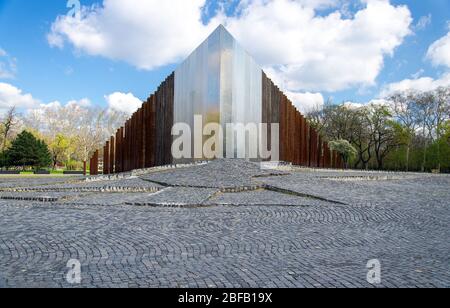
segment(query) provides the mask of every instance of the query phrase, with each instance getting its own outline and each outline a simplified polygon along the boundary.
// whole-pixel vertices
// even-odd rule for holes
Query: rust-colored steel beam
[[[295,133],[294,137],[295,149],[295,165],[300,165],[300,152],[301,146],[300,133],[300,114],[295,108]]]
[[[122,172],[121,169],[121,137],[120,139],[121,128],[119,128],[116,133],[115,144],[116,151],[115,156],[115,173],[119,173]]]
[[[109,167],[109,152],[110,150],[109,141],[107,141],[104,147],[103,154],[103,174],[107,175],[110,174]]]
[[[98,149],[95,153],[94,158],[95,174],[98,175],[99,173],[99,151]]]
[[[332,167],[331,162],[331,152],[329,146],[327,142],[324,142],[324,168],[330,168]]]
[[[280,104],[279,108],[280,120],[280,135],[279,139],[280,153],[280,160],[285,161],[286,161],[286,148],[285,144],[286,142],[285,138],[286,124],[285,103],[285,102],[281,96],[280,98]]]
[[[132,116],[131,121],[131,137],[130,144],[131,142],[130,148],[131,162],[130,166],[129,171],[136,169],[137,161],[137,139],[136,118],[136,114],[135,112]]]
[[[151,118],[151,97],[149,97],[144,105],[144,129],[145,133],[144,138],[144,167],[146,168],[150,168],[151,166],[151,122],[150,124]]]
[[[319,168],[323,168],[324,163],[323,158],[323,143],[322,138],[319,134],[318,136],[318,160],[317,164]]]
[[[97,175],[99,174],[98,170],[99,172],[98,162],[99,164],[99,152],[97,149],[94,153],[93,157],[91,158],[90,167],[90,175]]]
[[[344,169],[344,163],[342,159],[341,155],[337,154],[337,168],[340,169]]]
[[[131,170],[132,168],[132,154],[131,156],[132,150],[131,145],[132,135],[131,124],[131,120],[128,120],[126,124],[126,134],[125,132],[126,143],[125,148],[126,146],[125,153],[125,157],[124,155],[125,161],[125,170],[123,171],[127,172]]]
[[[142,168],[146,168],[146,147],[147,131],[148,127],[147,123],[148,113],[148,101],[145,101],[142,106],[142,163]]]
[[[149,121],[150,125],[149,136],[149,143],[147,148],[148,148],[150,153],[149,160],[150,164],[149,167],[155,167],[156,165],[156,159],[157,141],[156,139],[157,137],[156,133],[157,127],[156,105],[157,105],[156,99],[156,95],[152,95],[151,99]]]
[[[290,143],[290,160],[294,165],[296,162],[296,154],[295,156],[296,151],[295,146],[296,148],[296,132],[295,134],[296,128],[296,112],[295,108],[290,101],[286,98],[288,101],[289,110],[290,114],[289,123],[290,129],[288,139],[289,137]]]
[[[144,110],[142,106],[138,111],[137,116],[137,127],[138,131],[137,138],[138,161],[138,162],[137,166],[139,170],[145,167],[145,159],[144,154],[145,156],[144,139]]]
[[[338,169],[338,164],[337,159],[338,155],[336,151],[334,150],[330,153],[332,153],[332,168],[334,169]]]
[[[109,162],[109,172],[110,174],[114,174],[115,172],[115,137],[113,136],[111,136],[110,141],[110,145]]]

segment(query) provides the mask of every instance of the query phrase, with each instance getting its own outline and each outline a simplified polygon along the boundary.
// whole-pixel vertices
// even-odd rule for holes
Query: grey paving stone
[[[186,187],[170,187],[153,194],[148,194],[127,203],[127,204],[143,206],[181,206],[201,206],[206,205],[208,200],[214,195],[220,191],[217,189],[192,188]]]
[[[97,192],[95,193],[87,193],[77,198],[70,198],[63,200],[58,201],[60,204],[65,205],[91,206],[111,206],[124,205],[142,197],[146,193],[135,193],[131,192],[127,193],[109,192]]]
[[[87,181],[80,181],[62,184],[52,185],[46,185],[34,186],[15,188],[15,191],[20,191],[27,192],[31,191],[38,192],[59,192],[63,191],[74,192],[105,192],[103,191],[112,192],[153,192],[158,190],[163,187],[157,184],[142,180],[138,178],[125,178],[127,179],[86,182]],[[10,190],[14,188],[9,188]]]
[[[308,198],[285,194],[264,189],[258,189],[258,190],[234,193],[221,193],[207,201],[207,204],[212,205],[233,205],[237,206],[242,205],[242,206],[269,205],[292,206],[315,206],[320,205],[325,206],[330,205],[330,203],[311,198]]]
[[[0,192],[0,200],[6,200],[29,201],[50,202],[54,202],[64,200],[75,198],[82,196],[82,193],[68,192],[47,192],[43,193],[35,192]]]
[[[214,161],[204,165],[188,168],[171,170],[158,173],[153,173],[141,176],[142,179],[159,183],[169,186],[198,187],[199,188],[231,188],[236,187],[251,186],[255,185],[253,178],[256,177],[267,176],[271,174],[283,174],[282,172],[274,171],[262,170],[259,164],[245,161],[246,160],[234,160],[223,159]]]
[[[279,177],[243,162],[218,161],[196,173],[196,169],[148,174],[141,179],[124,178],[120,180],[86,183],[78,179],[69,183],[23,179],[19,186],[31,189],[27,192],[1,191],[0,195],[31,196],[66,196],[66,198],[50,203],[21,200],[0,200],[0,284],[5,281],[7,287],[205,287],[374,287],[367,282],[366,262],[375,258],[380,260],[382,267],[382,287],[450,287],[450,228],[450,176],[391,173],[293,170]],[[71,285],[65,280],[67,260],[75,258],[81,261],[83,279],[81,285]],[[287,193],[259,190],[231,193],[219,191],[249,185],[279,188]],[[112,184],[116,188],[128,188],[132,190],[113,193],[98,191]],[[136,206],[131,204],[172,204],[175,208]],[[83,187],[93,191],[84,193],[66,191],[72,187]],[[156,176],[168,181],[163,185],[155,184],[150,180]],[[164,190],[154,195],[144,190],[153,187]],[[5,189],[16,188],[17,182],[2,183]],[[209,205],[211,206],[187,208],[179,205]],[[317,198],[340,201],[345,204],[321,201]],[[238,206],[212,206],[218,203]],[[50,191],[40,191],[44,186],[50,187]]]
[[[0,191],[4,189],[11,188],[38,186],[66,183],[80,181],[85,178],[78,176],[56,177],[34,177],[30,178],[22,177],[18,178],[14,177],[13,178],[0,176]]]

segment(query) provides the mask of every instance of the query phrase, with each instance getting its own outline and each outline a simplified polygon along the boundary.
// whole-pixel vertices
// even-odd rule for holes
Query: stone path
[[[378,259],[382,266],[382,287],[450,287],[450,176],[413,174],[294,170],[272,171],[260,170],[258,166],[240,161],[217,161],[204,166],[155,172],[119,180],[84,182],[81,178],[28,180],[0,179],[0,287],[374,287],[366,280],[368,260]],[[71,259],[80,260],[82,282],[78,286],[66,282],[67,262]]]

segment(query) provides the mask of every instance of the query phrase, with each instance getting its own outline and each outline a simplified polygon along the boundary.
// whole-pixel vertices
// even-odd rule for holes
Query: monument
[[[182,160],[173,158],[172,145],[176,137],[172,133],[175,124],[184,123],[191,128],[193,135],[196,128],[195,117],[202,117],[201,132],[209,123],[218,123],[223,129],[223,138],[217,140],[221,146],[220,157],[232,158],[226,149],[233,148],[232,157],[242,153],[258,152],[253,148],[262,144],[253,142],[254,136],[246,134],[246,138],[238,138],[234,132],[227,128],[227,124],[247,126],[266,124],[265,145],[269,150],[275,147],[274,140],[278,151],[277,160],[309,167],[341,167],[342,163],[336,152],[330,150],[328,145],[291,102],[267,76],[254,60],[241,46],[225,28],[221,25],[172,73],[117,132],[115,136],[108,140],[102,151],[94,151],[91,169],[98,175],[99,156],[103,153],[103,174],[110,174],[183,162],[192,162],[203,158],[195,155],[193,143],[191,156]]]

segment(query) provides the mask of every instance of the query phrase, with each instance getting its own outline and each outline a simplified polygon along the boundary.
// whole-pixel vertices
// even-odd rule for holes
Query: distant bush
[[[83,170],[83,162],[75,161],[73,160],[71,160],[66,163],[66,170],[69,171],[74,171]]]

